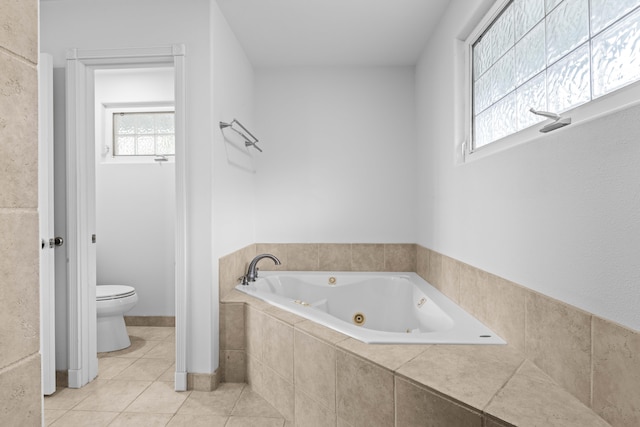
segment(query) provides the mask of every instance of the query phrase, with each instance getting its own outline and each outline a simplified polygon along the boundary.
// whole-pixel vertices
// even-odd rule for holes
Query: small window
[[[119,156],[175,156],[175,142],[174,111],[164,111],[162,112],[113,112],[113,143],[112,152],[114,157]]]
[[[510,0],[504,5],[490,22],[484,21],[468,42],[470,49],[472,151],[538,123],[545,118],[530,113],[530,108],[559,114],[575,108],[640,80],[640,0]]]

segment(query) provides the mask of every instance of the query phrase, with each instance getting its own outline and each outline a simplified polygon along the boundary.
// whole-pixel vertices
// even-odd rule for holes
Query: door
[[[42,384],[43,394],[50,395],[56,391],[55,354],[55,247],[63,242],[54,238],[53,139],[53,74],[52,57],[47,54],[40,54],[38,66],[39,90],[38,101],[39,111],[38,190],[39,198],[38,202],[39,224],[41,242],[40,259],[40,318],[41,326],[40,341],[42,364]]]

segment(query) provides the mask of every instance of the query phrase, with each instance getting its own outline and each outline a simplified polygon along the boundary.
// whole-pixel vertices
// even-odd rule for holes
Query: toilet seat
[[[132,286],[118,285],[97,285],[96,288],[96,301],[103,301],[119,299],[129,297],[135,294],[135,290]]]

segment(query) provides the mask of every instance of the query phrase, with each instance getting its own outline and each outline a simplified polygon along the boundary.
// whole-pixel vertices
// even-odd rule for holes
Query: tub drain
[[[353,315],[353,323],[359,326],[363,325],[365,323],[366,319],[365,315],[361,313],[357,313]]]

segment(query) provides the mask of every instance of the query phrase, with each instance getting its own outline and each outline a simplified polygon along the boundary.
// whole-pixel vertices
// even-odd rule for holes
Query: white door
[[[49,395],[55,392],[56,386],[55,357],[55,250],[56,244],[61,245],[62,241],[54,237],[53,144],[53,74],[52,57],[47,54],[40,54],[38,67],[39,85],[39,145],[38,158],[39,164],[38,187],[39,201],[38,199],[39,225],[41,242],[40,261],[40,332],[42,364],[42,384],[43,394]]]

